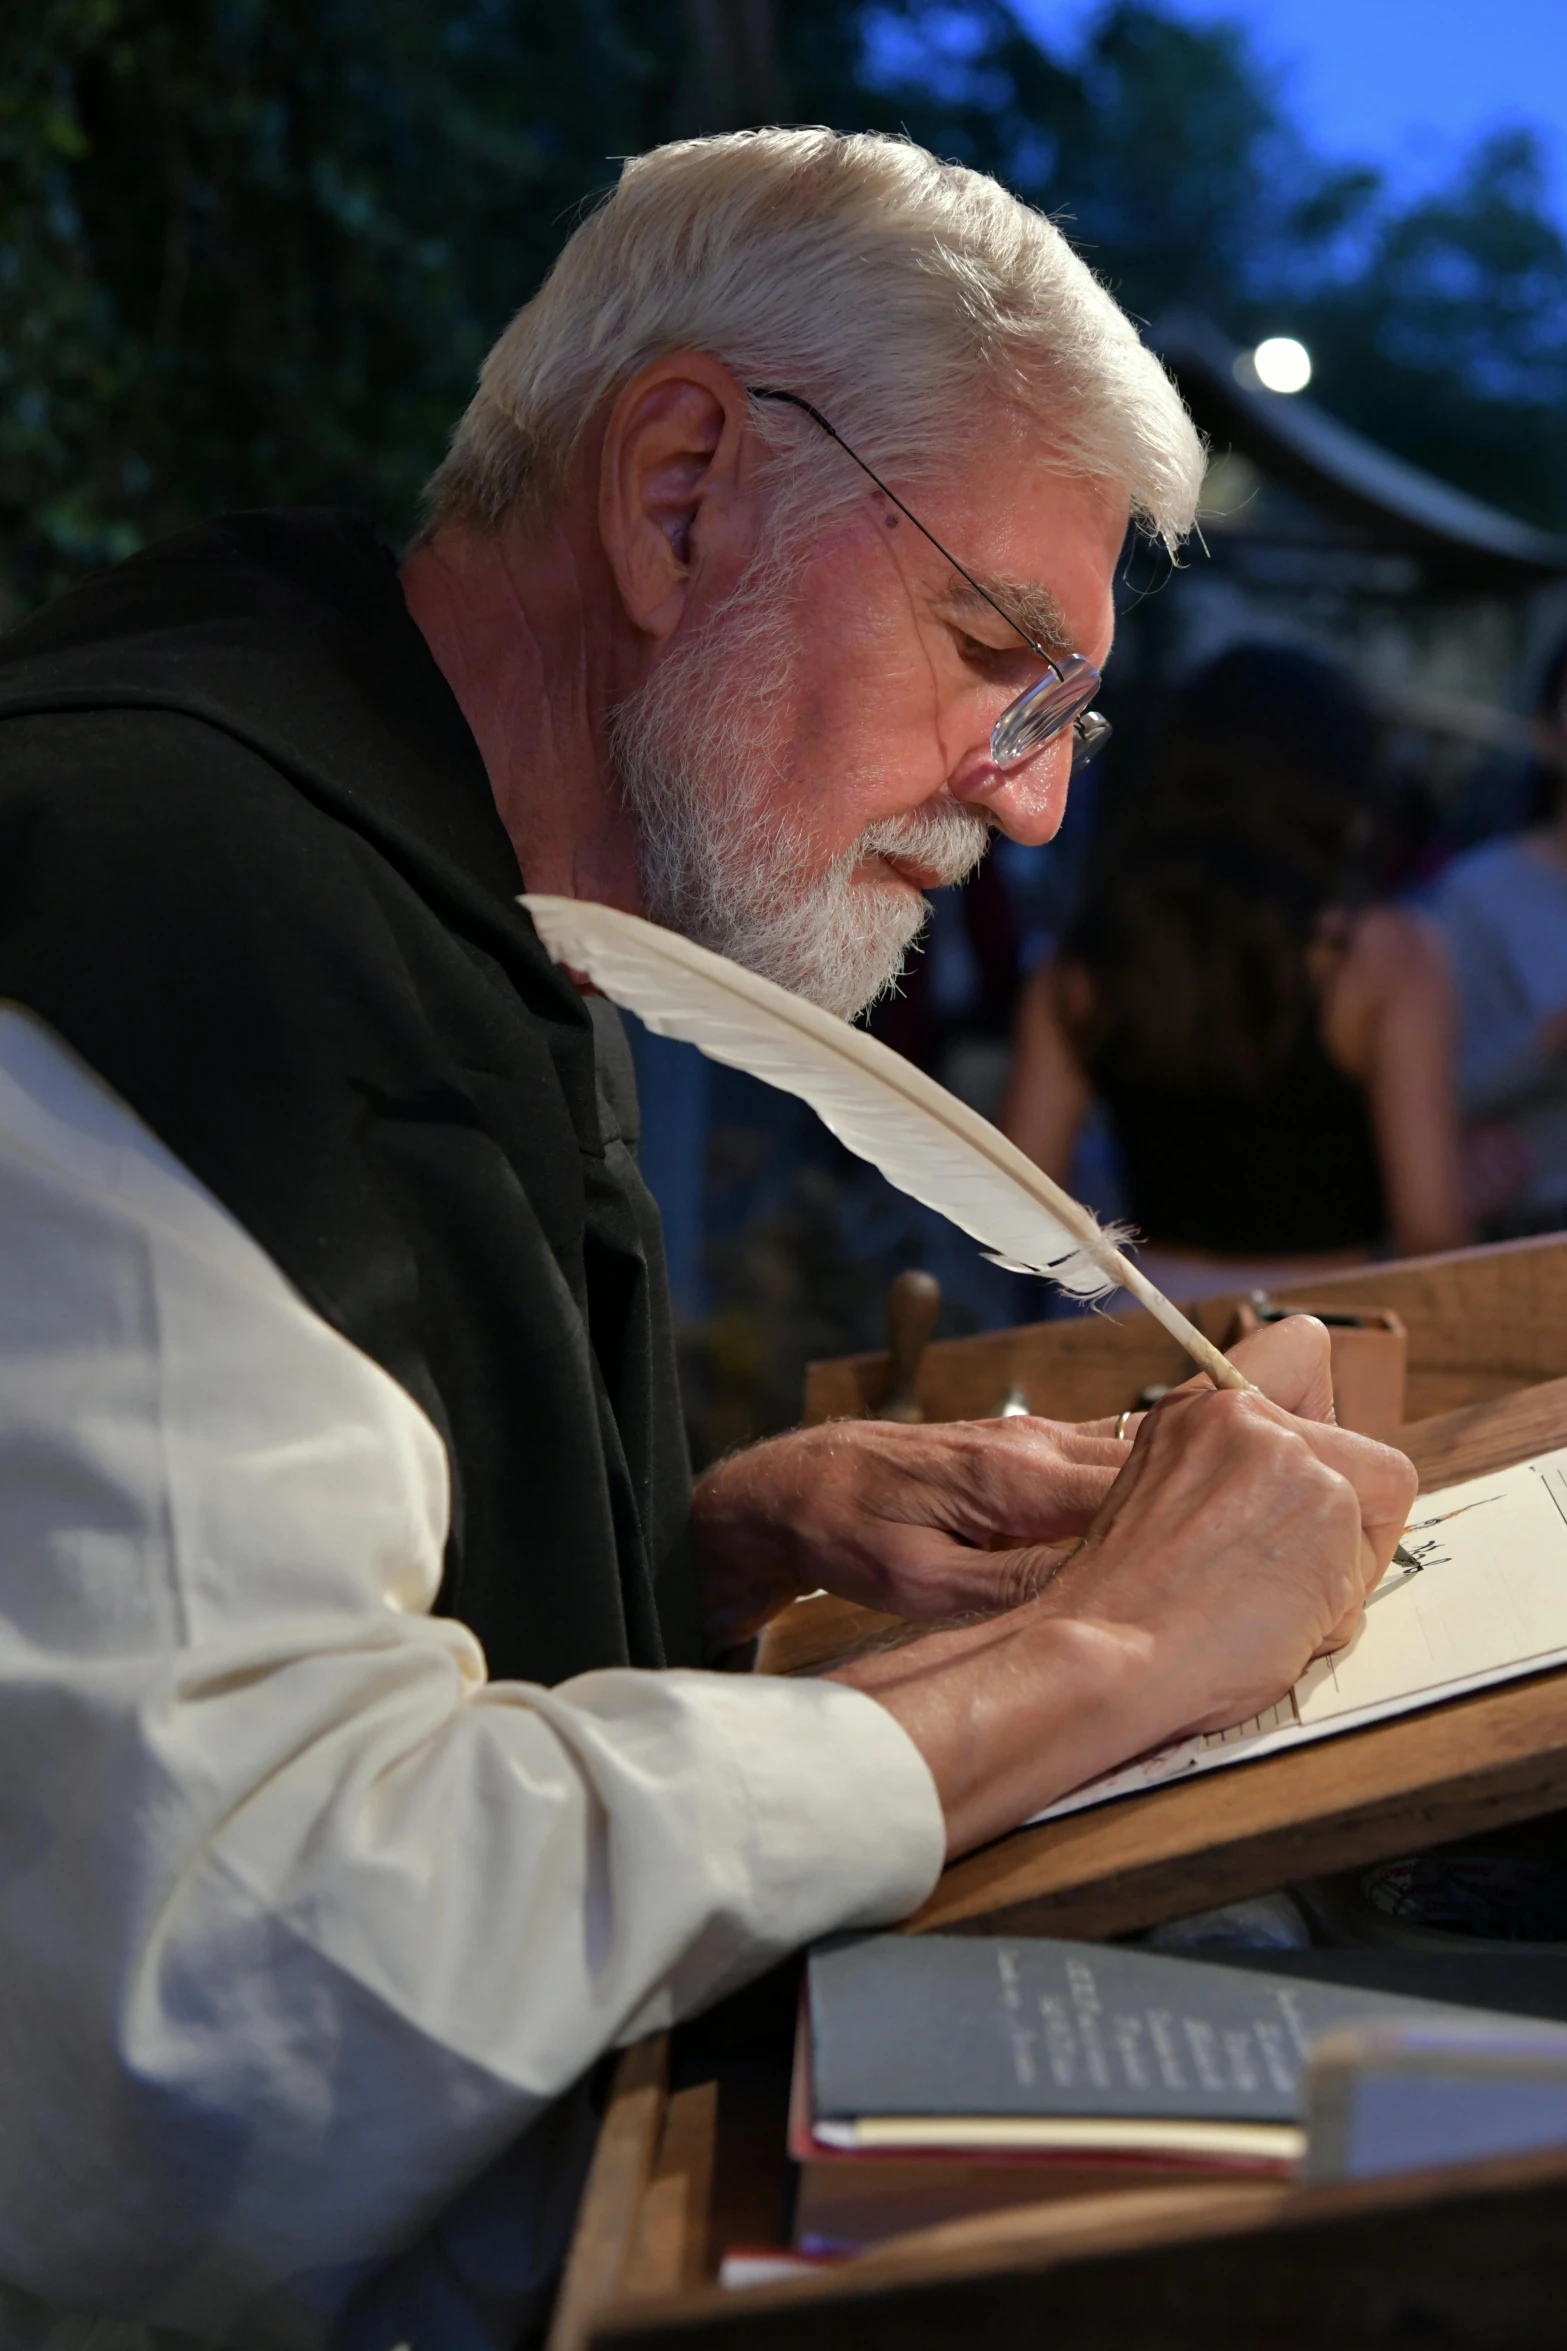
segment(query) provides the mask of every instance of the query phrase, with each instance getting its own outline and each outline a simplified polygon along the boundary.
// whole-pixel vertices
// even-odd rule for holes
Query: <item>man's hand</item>
[[[880,1612],[922,1622],[1011,1609],[1038,1592],[1061,1566],[1061,1545],[1087,1533],[1130,1457],[1111,1420],[1077,1424],[1015,1418],[912,1426],[867,1421],[832,1423],[777,1439],[720,1463],[699,1481],[693,1499],[693,1529],[711,1640],[719,1649],[741,1641],[788,1599],[821,1588]],[[1271,1327],[1240,1344],[1233,1359],[1276,1403],[1309,1420],[1331,1418],[1331,1380],[1326,1332],[1303,1316]],[[1181,1394],[1213,1392],[1201,1375]]]
[[[1159,1658],[1156,1738],[1229,1726],[1277,1700],[1310,1660],[1347,1643],[1406,1523],[1417,1480],[1406,1457],[1361,1435],[1294,1418],[1260,1395],[1182,1391],[1152,1413],[1089,1536],[1040,1597],[1042,1611],[1132,1632]]]
[[[836,1676],[887,1704],[926,1756],[942,1796],[953,1853],[998,1834],[1085,1779],[1186,1732],[1228,1726],[1278,1699],[1313,1657],[1349,1638],[1368,1592],[1385,1570],[1416,1490],[1414,1469],[1401,1454],[1327,1423],[1293,1415],[1262,1396],[1222,1392],[1194,1382],[1148,1414],[1126,1466],[1081,1546],[1029,1602],[986,1623],[944,1632],[838,1669]],[[1291,1365],[1298,1401],[1321,1403],[1326,1333],[1294,1321],[1260,1334],[1246,1348],[1247,1375]]]
[[[822,1588],[875,1610],[923,1621],[1011,1608],[1036,1591],[1061,1560],[1055,1546],[1088,1532],[1129,1454],[1106,1423],[1077,1427],[1018,1417],[1010,1420],[913,1426],[875,1422],[832,1423],[777,1439],[720,1463],[698,1483],[693,1500],[694,1537],[711,1632],[720,1647],[744,1638],[789,1597]]]

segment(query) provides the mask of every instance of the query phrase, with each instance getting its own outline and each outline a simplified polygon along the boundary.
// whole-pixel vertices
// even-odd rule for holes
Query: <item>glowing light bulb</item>
[[[1267,338],[1258,344],[1251,356],[1257,378],[1264,387],[1276,393],[1291,394],[1301,392],[1310,381],[1312,370],[1310,354],[1304,345],[1292,337],[1279,336]]]

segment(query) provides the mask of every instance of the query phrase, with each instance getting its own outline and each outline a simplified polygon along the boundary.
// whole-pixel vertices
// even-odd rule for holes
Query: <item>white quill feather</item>
[[[803,999],[662,927],[592,902],[529,894],[521,898],[553,960],[587,976],[612,1001],[631,1010],[654,1032],[696,1045],[707,1055],[804,1099],[848,1148],[877,1167],[894,1185],[955,1222],[1003,1266],[1048,1277],[1082,1300],[1123,1286],[1153,1313],[1204,1370],[1224,1387],[1250,1384],[1122,1253],[1113,1235],[988,1122],[891,1049]]]

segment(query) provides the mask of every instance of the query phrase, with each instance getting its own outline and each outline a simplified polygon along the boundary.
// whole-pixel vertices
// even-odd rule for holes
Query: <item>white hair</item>
[[[1172,547],[1192,528],[1203,467],[1203,448],[1173,384],[1125,314],[1051,221],[983,174],[938,160],[903,136],[770,129],[674,143],[629,160],[613,193],[571,236],[540,292],[514,318],[484,362],[478,389],[427,492],[427,528],[450,520],[492,530],[517,508],[544,511],[564,487],[589,424],[639,369],[673,350],[698,350],[723,361],[747,387],[781,387],[811,400],[879,470],[930,476],[981,438],[999,400],[1036,422],[1051,465],[1120,485],[1140,526]],[[776,456],[780,511],[857,496],[863,483],[800,414],[770,402],[755,409],[756,427]]]

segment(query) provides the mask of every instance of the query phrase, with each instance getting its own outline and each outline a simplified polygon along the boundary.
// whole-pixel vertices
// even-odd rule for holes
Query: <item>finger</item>
[[[1361,1565],[1364,1592],[1369,1593],[1385,1573],[1405,1527],[1418,1489],[1418,1475],[1406,1455],[1373,1439],[1334,1426],[1298,1421],[1293,1423],[1322,1462],[1349,1482],[1359,1503],[1364,1537]]]
[[[888,1611],[911,1621],[927,1622],[1003,1613],[1036,1596],[1079,1546],[1075,1539],[1060,1545],[1021,1542],[995,1549],[978,1548],[929,1528],[895,1530],[884,1547],[884,1561],[891,1579],[881,1601]]]
[[[1238,1405],[1274,1419],[1302,1440],[1319,1460],[1350,1484],[1359,1506],[1364,1539],[1360,1563],[1364,1589],[1368,1592],[1385,1572],[1405,1526],[1418,1488],[1417,1472],[1406,1455],[1376,1440],[1333,1424],[1302,1418],[1260,1395],[1247,1399],[1230,1399],[1231,1410]]]
[[[1312,1315],[1291,1315],[1239,1340],[1228,1352],[1229,1358],[1268,1399],[1300,1418],[1316,1422],[1331,1422],[1334,1418],[1330,1337],[1324,1325]]]
[[[1315,1662],[1338,1653],[1348,1646],[1363,1619],[1364,1611],[1362,1606],[1344,1618],[1321,1641],[1313,1651],[1310,1662]]]
[[[1025,1545],[992,1554],[990,1563],[994,1576],[991,1605],[999,1611],[1018,1607],[1036,1599],[1081,1547],[1075,1541],[1061,1545]]]
[[[1018,1414],[1003,1419],[986,1419],[963,1424],[977,1437],[981,1437],[986,1445],[1001,1448],[998,1458],[1005,1459],[1010,1452],[1024,1462],[1033,1457],[1092,1463],[1107,1462],[1116,1457],[1115,1421],[1110,1419],[1085,1423],[1057,1422],[1038,1416]]]
[[[1314,1659],[1340,1652],[1351,1642],[1363,1621],[1367,1594],[1377,1580],[1376,1570],[1367,1566],[1366,1555],[1369,1549],[1363,1542],[1360,1566],[1361,1588],[1336,1621],[1323,1636],[1313,1653]]]
[[[1146,1416],[1146,1409],[1137,1409],[1113,1416],[1105,1416],[1088,1421],[1070,1424],[1081,1436],[1100,1442],[1112,1440],[1124,1446],[1132,1441]],[[1212,1386],[1202,1374],[1203,1386]]]
[[[966,1488],[978,1524],[973,1531],[1019,1545],[1086,1530],[1128,1457],[1128,1446],[1109,1435],[1027,1415],[967,1425],[969,1458]]]
[[[1365,1617],[1365,1597],[1363,1597],[1346,1611],[1313,1651],[1313,1660],[1337,1653],[1349,1645]],[[1371,1584],[1377,1580],[1373,1575]]]
[[[1227,1350],[1227,1356],[1261,1394],[1303,1419],[1331,1422],[1334,1418],[1330,1338],[1324,1325],[1314,1315],[1294,1314],[1247,1335]],[[1214,1383],[1206,1373],[1198,1373],[1167,1393],[1172,1399],[1212,1393]]]

